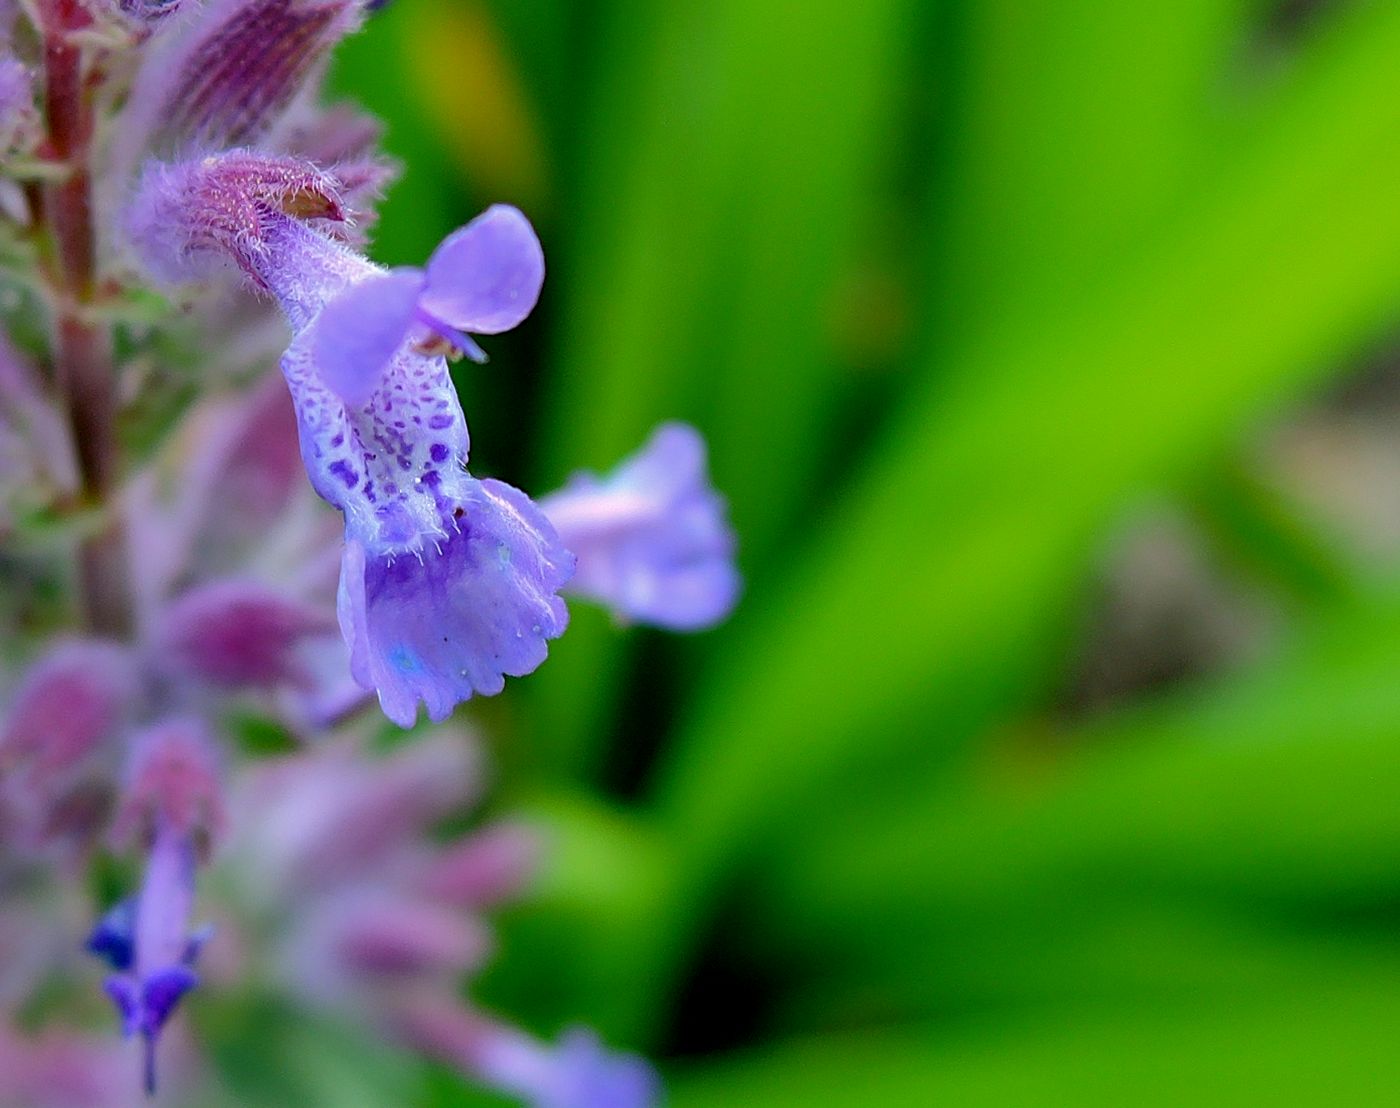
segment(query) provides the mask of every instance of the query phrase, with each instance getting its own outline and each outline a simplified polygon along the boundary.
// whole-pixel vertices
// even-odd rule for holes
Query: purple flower
[[[445,849],[425,873],[424,888],[429,894],[450,903],[471,907],[488,907],[518,896],[537,867],[542,846],[539,831],[523,823],[500,823],[479,830]]]
[[[454,730],[428,734],[382,758],[368,758],[354,745],[337,741],[250,771],[235,794],[236,832],[224,856],[228,883],[247,882],[237,895],[240,910],[264,908],[275,921],[279,940],[271,958],[277,985],[314,1004],[376,1017],[386,1002],[405,988],[452,993],[462,973],[477,968],[493,947],[485,921],[451,897],[437,895],[425,878],[445,849],[430,842],[432,830],[446,814],[460,811],[479,786],[479,771],[468,736]],[[517,886],[525,876],[501,872],[496,879]]]
[[[566,581],[573,564],[542,516],[524,494],[495,480],[477,481],[463,474],[453,495],[443,501],[442,521],[450,530],[426,556],[388,553],[374,556],[359,538],[347,538],[338,607],[342,631],[351,648],[351,672],[364,687],[377,689],[384,714],[402,726],[412,726],[420,698],[433,721],[445,720],[455,705],[476,693],[493,696],[504,688],[504,676],[525,676],[545,661],[547,639],[557,637],[567,626],[567,608],[554,592]]]
[[[621,618],[687,632],[710,626],[727,617],[737,598],[741,584],[734,562],[735,539],[726,521],[724,500],[708,484],[704,443],[698,432],[683,423],[667,423],[658,428],[644,447],[603,478],[580,472],[561,490],[542,499],[540,505],[567,548],[577,556],[577,568],[568,590],[611,608]]]
[[[221,579],[189,589],[164,609],[158,634],[160,652],[173,673],[223,688],[296,686],[308,687],[312,680],[298,652],[305,640],[333,632],[335,626],[326,613],[252,580]]]
[[[137,673],[129,652],[115,643],[82,639],[60,642],[30,668],[11,700],[0,733],[0,823],[9,824],[1,838],[20,838],[31,848],[63,838],[89,839],[104,806],[100,770],[108,744],[123,728],[137,695]]]
[[[287,226],[298,226],[296,219],[316,219],[336,223],[345,220],[340,180],[301,158],[234,149],[217,155],[170,164],[151,162],[146,168],[127,217],[127,230],[150,274],[170,285],[210,277],[231,260],[256,287],[265,291],[271,287],[267,275],[290,260],[275,256]]]
[[[429,996],[407,997],[398,1011],[400,1033],[420,1050],[439,1059],[499,1091],[517,1097],[532,1108],[649,1108],[661,1102],[661,1086],[654,1069],[640,1056],[608,1050],[593,1031],[578,1027],[567,1030],[554,1047],[475,1013],[450,1000]]]
[[[469,334],[496,334],[516,327],[535,306],[544,278],[544,258],[538,241],[526,218],[515,208],[497,204],[444,239],[423,270],[403,268],[366,277],[326,304],[311,329],[312,356],[325,382],[349,405],[363,404],[377,388],[391,359],[415,330],[427,329],[475,360],[485,362],[485,355]]]
[[[134,903],[116,908],[101,920],[88,940],[88,949],[107,960],[117,971],[105,981],[105,989],[117,1009],[126,1037],[139,1035],[143,1042],[145,1083],[148,1093],[155,1090],[155,1047],[161,1031],[185,994],[199,983],[193,967],[209,932],[190,933],[199,842],[206,839],[222,820],[221,790],[215,774],[213,752],[202,727],[196,721],[174,720],[153,729],[139,738],[117,828],[140,831],[149,844],[145,880]]]
[[[169,822],[161,819],[157,825],[142,889],[135,903],[120,906],[103,919],[88,940],[88,948],[120,970],[106,980],[104,988],[116,1008],[126,1037],[141,1036],[144,1048],[144,1080],[148,1093],[155,1092],[155,1046],[161,1031],[184,995],[199,983],[193,967],[206,936],[188,932],[194,894],[195,848],[190,836],[178,833]],[[121,930],[128,923],[130,932]]]
[[[172,21],[155,41],[135,82],[127,115],[130,132],[124,145],[167,153],[190,150],[215,150],[258,140],[269,133],[319,72],[332,47],[360,24],[361,4],[356,0],[212,0],[189,21]],[[148,3],[137,6],[150,10],[168,6]]]
[[[344,514],[346,537],[337,610],[357,681],[378,691],[384,712],[403,727],[413,725],[420,699],[432,720],[442,720],[462,699],[501,691],[505,677],[529,674],[545,659],[547,642],[567,627],[567,609],[556,593],[572,573],[573,560],[542,513],[524,494],[497,481],[478,481],[464,470],[469,448],[468,428],[441,352],[445,345],[481,356],[469,333],[491,334],[513,327],[532,309],[543,279],[543,254],[529,224],[517,210],[497,205],[446,239],[423,269],[382,270],[305,221],[337,219],[336,182],[295,160],[235,152],[148,171],[132,219],[135,240],[153,267],[166,274],[201,272],[200,259],[215,251],[234,259],[256,286],[272,293],[295,333],[281,363],[297,412],[302,457],[315,490]]]
[[[566,1030],[553,1048],[517,1033],[503,1033],[490,1040],[482,1052],[482,1075],[496,1087],[523,1097],[534,1108],[648,1108],[660,1101],[660,1082],[650,1065],[638,1055],[609,1051],[593,1031],[577,1027]]]

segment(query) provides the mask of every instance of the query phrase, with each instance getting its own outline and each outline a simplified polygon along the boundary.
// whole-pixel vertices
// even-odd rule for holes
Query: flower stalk
[[[92,91],[85,76],[83,50],[74,38],[92,19],[79,0],[53,0],[43,9],[44,97],[48,156],[65,170],[61,177],[43,186],[41,214],[54,250],[50,275],[53,316],[53,382],[67,417],[78,465],[80,507],[101,513],[101,526],[78,540],[77,569],[83,622],[91,633],[121,637],[130,631],[131,617],[125,544],[121,523],[110,502],[121,470],[116,430],[117,389],[110,327],[91,311],[97,288],[96,251],[90,159],[93,130]]]

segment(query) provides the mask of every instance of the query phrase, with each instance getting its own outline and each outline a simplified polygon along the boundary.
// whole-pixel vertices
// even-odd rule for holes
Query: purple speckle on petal
[[[337,460],[328,467],[330,472],[340,479],[349,490],[355,488],[359,481],[359,475],[354,472],[347,463],[341,460]]]

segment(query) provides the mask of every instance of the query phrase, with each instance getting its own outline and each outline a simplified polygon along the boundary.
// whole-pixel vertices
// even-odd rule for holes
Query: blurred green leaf
[[[821,428],[831,406],[831,309],[837,282],[867,221],[890,135],[890,103],[901,74],[900,32],[907,1],[752,4],[741,0],[619,9],[601,46],[606,77],[588,124],[591,161],[572,222],[561,285],[567,298],[547,435],[551,481],[578,465],[611,466],[665,417],[697,418],[719,446],[712,454],[719,485],[731,494],[746,557],[754,566],[795,514],[811,469],[827,463]],[[562,766],[590,764],[624,669],[615,633],[594,621],[571,629],[571,641],[533,685],[541,731],[557,737]]]
[[[1264,478],[1241,459],[1231,459],[1209,469],[1190,492],[1190,505],[1198,520],[1230,566],[1273,587],[1301,609],[1326,608],[1354,601],[1378,583],[1343,541],[1275,483]]]
[[[950,91],[950,141],[940,170],[940,232],[933,263],[938,282],[928,307],[944,340],[997,328],[1005,310],[1024,312],[1031,304],[1050,315],[1111,278],[1121,262],[1217,168],[1218,148],[1229,132],[1226,97],[1228,65],[1242,46],[1244,12],[1250,0],[1182,0],[1144,20],[1142,9],[1108,0],[1061,1],[993,0],[956,6],[958,82]]]
[[[415,36],[424,4],[390,4],[376,13],[365,31],[349,39],[338,49],[329,80],[331,94],[360,104],[385,123],[385,150],[400,162],[404,171],[379,207],[381,217],[374,230],[373,257],[386,264],[422,264],[446,231],[456,224],[461,205],[453,203],[454,186],[451,162],[417,101],[405,95],[401,79],[384,80],[385,71],[412,72],[420,63],[419,53],[436,45]],[[440,95],[452,96],[452,89],[444,86]]]
[[[365,1028],[327,1018],[315,1018],[262,995],[222,993],[191,1009],[196,1015],[201,1041],[210,1045],[214,1067],[227,1088],[230,1099],[214,1098],[212,1104],[230,1103],[256,1108],[302,1104],[331,1104],[348,1108],[380,1108],[384,1105],[411,1103],[422,1081],[418,1062]]]
[[[991,1021],[1017,1022],[1084,1007],[1132,1011],[1150,1007],[1216,1007],[1283,993],[1372,983],[1379,978],[1395,979],[1400,967],[1400,948],[1380,925],[1369,929],[1259,918],[1238,910],[1193,903],[1179,892],[1126,882],[1118,891],[1071,889],[1052,901],[1033,898],[1008,914],[938,919],[914,933],[889,924],[884,944],[867,946],[855,954],[830,950],[819,956],[820,972],[813,972],[813,962],[770,1019],[773,1029],[811,1033],[849,1025],[884,1026],[915,1019],[938,1018],[951,1033]]]
[[[473,996],[504,1011],[532,1013],[539,1033],[552,1037],[563,1026],[586,1021],[616,1042],[627,1043],[637,1032],[625,1022],[635,995],[646,990],[647,982],[637,977],[646,967],[632,955],[637,942],[648,942],[658,906],[669,893],[670,869],[664,846],[646,825],[583,794],[542,794],[524,801],[513,814],[538,829],[545,841],[543,870],[522,903],[502,913],[500,954],[473,989]]]
[[[937,1029],[858,1033],[787,1044],[690,1070],[671,1082],[674,1108],[743,1104],[747,1108],[865,1104],[894,1108],[944,1103],[961,1105],[1234,1105],[1260,1103],[1384,1103],[1400,1075],[1392,1040],[1400,999],[1388,981],[1368,985],[1289,992],[1201,1010],[1062,1012],[1035,1023],[1008,1026],[991,1023],[955,1036],[938,1036]]]
[[[1400,10],[1357,11],[1341,32],[1323,42],[1271,110],[1224,158],[1187,217],[1171,224],[1099,294],[1050,321],[1026,308],[962,347],[948,360],[958,371],[931,386],[905,410],[801,562],[763,609],[748,612],[665,768],[658,794],[661,811],[684,846],[696,900],[699,888],[761,832],[777,826],[794,833],[848,791],[942,753],[1024,701],[1046,670],[1039,649],[1105,524],[1145,486],[1171,479],[1266,406],[1294,394],[1359,338],[1374,332],[1400,302],[1400,148],[1388,138],[1400,127],[1400,102],[1387,93],[1400,40]]]
[[[1391,600],[1335,622],[1306,649],[1219,688],[1111,717],[1071,735],[1038,736],[1045,755],[919,794],[913,783],[898,797],[864,798],[830,818],[765,886],[754,917],[769,934],[799,934],[788,945],[870,954],[888,963],[950,931],[980,947],[994,933],[1007,951],[1032,932],[1063,936],[1083,929],[1086,915],[1167,900],[1209,897],[1257,914],[1329,914],[1338,920],[1400,903],[1400,689],[1393,678],[1400,651],[1400,607]]]

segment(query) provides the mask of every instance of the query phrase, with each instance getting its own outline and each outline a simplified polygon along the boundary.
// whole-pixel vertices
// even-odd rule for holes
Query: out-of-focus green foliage
[[[1384,344],[1400,302],[1400,4],[986,0],[706,0],[397,0],[342,55],[336,83],[384,116],[408,172],[386,206],[377,247],[385,261],[420,260],[442,233],[493,199],[519,202],[538,221],[552,270],[539,314],[462,382],[480,466],[543,492],[577,466],[608,467],[664,418],[690,418],[708,435],[716,480],[731,498],[749,590],[730,625],[687,642],[617,628],[585,611],[539,672],[482,716],[501,757],[504,795],[550,827],[560,848],[535,900],[514,912],[483,995],[547,1029],[578,1019],[658,1055],[680,1105],[1379,1102],[1394,1097],[1400,990],[1400,633],[1390,565],[1362,565],[1262,474],[1252,445]],[[1080,717],[1062,708],[1075,662],[1094,646],[1091,596],[1115,537],[1146,500],[1175,499],[1200,522],[1226,582],[1271,597],[1285,617],[1253,661]],[[460,1090],[435,1078],[425,1102],[451,1104]]]

